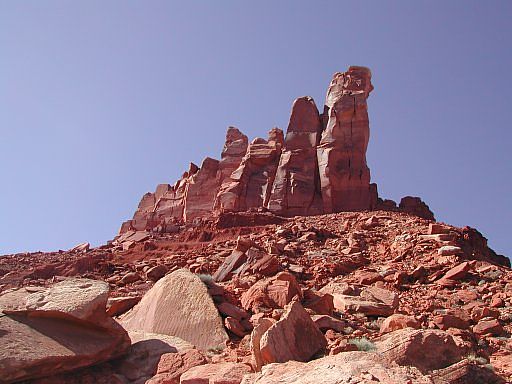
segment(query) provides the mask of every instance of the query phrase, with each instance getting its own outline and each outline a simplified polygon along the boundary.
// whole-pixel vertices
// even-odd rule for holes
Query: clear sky
[[[85,240],[96,246],[114,237],[122,221],[131,218],[141,196],[159,183],[174,183],[192,160],[199,165],[204,156],[219,157],[227,126],[235,125],[250,137],[264,136],[273,125],[286,129],[291,105],[296,96],[311,95],[321,107],[332,73],[346,70],[350,64],[371,67],[375,89],[369,99],[371,137],[367,160],[381,196],[397,200],[406,195],[422,196],[440,220],[458,226],[470,225],[479,229],[497,252],[512,256],[511,234],[512,204],[511,106],[512,78],[512,1],[104,1],[0,0],[0,254],[28,251],[66,249]]]

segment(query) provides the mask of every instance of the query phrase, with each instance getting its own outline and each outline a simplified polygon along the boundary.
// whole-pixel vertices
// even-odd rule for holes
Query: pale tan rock
[[[228,338],[221,319],[204,283],[198,277],[187,270],[181,269],[165,276],[161,279],[145,294],[140,302],[132,310],[121,317],[120,322],[127,330],[138,330],[175,336],[179,337],[195,345],[200,349],[216,348],[224,345]]]
[[[84,242],[78,244],[69,250],[69,252],[76,252],[78,253],[83,252],[87,252],[90,248],[90,243],[86,242]]]
[[[331,282],[319,291],[331,294],[333,298],[334,307],[341,312],[360,313],[375,316],[388,316],[394,313],[398,306],[398,296],[394,293],[385,289],[374,287],[367,287],[358,295],[353,295],[345,294],[351,292],[346,286],[337,282]]]

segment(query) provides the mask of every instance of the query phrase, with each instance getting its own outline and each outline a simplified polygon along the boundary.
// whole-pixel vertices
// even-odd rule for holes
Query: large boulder
[[[408,366],[414,366],[424,373],[435,370],[445,368],[461,360],[466,355],[468,351],[456,344],[452,336],[444,331],[431,329],[425,330],[408,328],[404,328],[387,334],[376,340],[377,351],[384,359],[390,363],[394,362],[399,365]]]
[[[247,291],[242,295],[241,300],[242,307],[246,310],[251,310],[254,312],[258,312],[262,308],[282,308],[292,300],[295,296],[302,297],[302,291],[295,278],[290,272],[282,272],[271,278],[262,280],[261,280],[255,284]]]
[[[132,343],[128,354],[124,357],[116,361],[114,365],[116,372],[131,382],[145,381],[158,373],[158,369],[161,358],[166,355],[179,355],[187,353],[194,350],[193,345],[177,337],[173,336],[136,331],[129,332]]]
[[[96,364],[122,355],[128,351],[130,340],[125,330],[106,314],[106,306],[108,295],[108,283],[86,279],[69,279],[61,282],[47,289],[25,288],[10,292],[0,297],[0,310],[4,313],[0,318],[0,342],[2,346],[0,350],[0,383],[8,383],[28,379],[53,375]]]
[[[195,349],[191,349],[186,351],[177,353],[167,353],[162,355],[158,363],[157,374],[144,384],[175,384],[179,383],[181,375],[193,367],[200,365],[207,364],[207,360],[203,353]]]
[[[206,286],[198,277],[187,270],[181,269],[167,275],[156,283],[144,296],[140,302],[132,310],[121,317],[120,322],[128,331],[137,330],[180,337],[201,349],[205,350],[224,346],[228,338],[221,319],[212,299],[208,293]]]
[[[419,384],[433,384],[433,382],[414,367],[391,367],[375,353],[357,352],[345,352],[333,356],[329,356],[314,360],[308,363],[304,363],[296,361],[290,361],[280,364],[270,364],[263,367],[261,373],[245,376],[241,384],[312,384],[316,383],[329,384],[373,384],[377,383],[384,384],[410,383]]]
[[[285,312],[281,319],[270,327],[263,335],[260,340],[260,353],[263,364],[275,363],[276,362],[282,363],[290,360],[303,361],[307,361],[314,355],[325,347],[327,343],[324,336],[317,326],[304,309],[299,302],[295,301],[285,307]]]
[[[399,301],[397,294],[386,289],[375,287],[366,287],[360,291],[352,291],[346,290],[342,283],[335,282],[331,282],[319,291],[326,294],[331,294],[333,298],[334,307],[341,312],[358,313],[362,313],[369,316],[389,316],[393,314],[398,307]]]

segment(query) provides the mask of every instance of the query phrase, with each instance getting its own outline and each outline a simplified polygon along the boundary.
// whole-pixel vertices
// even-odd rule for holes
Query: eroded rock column
[[[293,104],[283,149],[267,209],[280,214],[291,215],[304,215],[321,213],[322,209],[317,161],[316,147],[319,143],[322,127],[318,110],[312,98],[307,96],[296,99]]]
[[[324,213],[370,209],[370,172],[366,162],[366,151],[369,139],[369,124],[366,100],[373,88],[371,81],[371,73],[368,68],[351,66],[347,72],[335,74],[328,90],[326,100],[327,124],[323,132],[317,151],[323,206]]]

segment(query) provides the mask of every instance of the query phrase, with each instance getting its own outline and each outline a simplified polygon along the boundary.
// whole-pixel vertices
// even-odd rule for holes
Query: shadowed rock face
[[[300,215],[317,214],[322,212],[316,148],[320,138],[322,127],[319,114],[313,99],[309,97],[302,97],[295,100],[293,105],[287,132],[268,206],[269,211],[287,215]]]
[[[367,98],[373,89],[370,70],[365,67],[351,66],[348,71],[335,73],[327,91],[324,112],[320,114],[313,99],[307,96],[296,99],[293,104],[286,135],[278,128],[272,128],[267,139],[256,138],[249,145],[247,137],[235,127],[228,128],[220,162],[207,157],[199,168],[194,163],[173,186],[166,184],[159,185],[154,193],[148,193],[144,195],[132,220],[123,223],[120,232],[149,230],[159,232],[172,232],[180,222],[189,222],[227,212],[242,212],[254,209],[269,211],[282,216],[313,215],[346,211],[357,211],[378,209],[404,211],[429,219],[435,218],[428,208],[419,198],[409,197],[398,206],[394,201],[378,199],[377,184],[370,184],[370,171],[366,162],[366,154],[369,138],[369,125]]]

